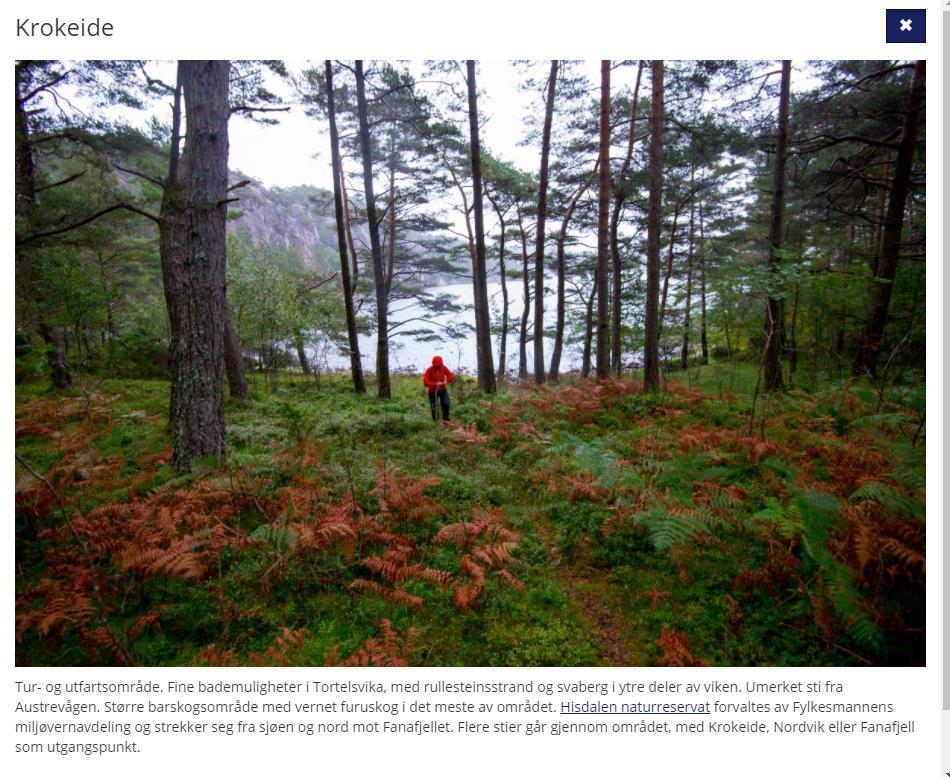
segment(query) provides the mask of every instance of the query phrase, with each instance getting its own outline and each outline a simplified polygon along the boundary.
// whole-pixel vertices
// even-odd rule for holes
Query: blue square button
[[[886,9],[886,43],[924,43],[926,39],[926,9]]]

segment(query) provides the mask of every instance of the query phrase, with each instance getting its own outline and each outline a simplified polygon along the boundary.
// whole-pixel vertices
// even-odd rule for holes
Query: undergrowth
[[[186,477],[173,473],[165,432],[166,384],[159,381],[105,381],[75,396],[54,395],[35,385],[17,386],[16,587],[18,664],[381,665],[583,665],[612,661],[604,642],[615,642],[638,663],[669,665],[923,664],[924,658],[924,446],[916,409],[897,390],[889,402],[861,383],[835,383],[759,399],[753,417],[751,398],[703,383],[712,373],[694,372],[647,396],[634,381],[611,379],[599,384],[573,381],[540,389],[506,386],[497,397],[480,398],[471,386],[455,396],[451,425],[432,424],[417,378],[397,378],[393,401],[354,396],[340,376],[320,388],[287,375],[276,393],[260,393],[250,405],[228,406],[228,462],[204,462]]]

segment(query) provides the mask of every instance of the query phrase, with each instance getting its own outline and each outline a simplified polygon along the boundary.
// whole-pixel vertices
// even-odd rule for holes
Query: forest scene
[[[90,61],[16,61],[15,567],[17,664],[80,666],[905,666],[925,664],[926,122],[924,61]]]

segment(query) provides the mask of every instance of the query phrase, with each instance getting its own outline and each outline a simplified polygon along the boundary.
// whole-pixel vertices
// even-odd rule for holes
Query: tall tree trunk
[[[366,388],[363,374],[354,307],[353,290],[358,266],[346,215],[348,207],[346,202],[335,112],[332,60],[325,60],[327,104],[330,132],[331,160],[334,183],[334,204],[341,272],[341,283],[343,291],[352,379],[355,393],[365,393]],[[353,276],[351,280],[347,251],[348,243],[350,248],[353,264]]]
[[[230,64],[227,60],[181,61],[177,69],[187,120],[185,146],[175,172],[166,185],[161,210],[160,250],[166,303],[171,327],[170,365],[171,373],[170,423],[172,436],[172,462],[179,471],[189,470],[195,457],[225,454],[225,432],[223,405],[224,336],[226,318],[226,217],[228,189],[228,93]]]
[[[509,300],[507,287],[505,263],[505,241],[506,237],[505,220],[506,211],[502,211],[496,199],[490,195],[486,188],[486,193],[499,221],[501,231],[499,245],[499,268],[502,297],[502,319],[499,343],[499,355],[497,375],[501,379],[506,375],[508,321],[509,309]]]
[[[485,394],[492,394],[496,392],[496,385],[491,344],[490,321],[487,290],[486,255],[484,231],[481,160],[480,150],[475,69],[475,60],[466,60],[470,135],[473,188],[473,202],[476,249],[476,265],[473,269],[473,281],[475,296],[476,335],[478,362],[478,385]]]
[[[390,124],[390,142],[388,163],[389,167],[389,188],[387,214],[388,225],[387,234],[386,299],[391,297],[392,283],[394,277],[396,258],[396,185],[395,180],[396,166],[395,121]]]
[[[21,65],[14,66],[16,72],[15,95],[15,214],[24,221],[23,227],[31,232],[35,225],[35,213],[37,201],[35,164],[29,126],[29,119],[25,102],[26,98],[22,92],[21,83],[22,73]]]
[[[295,348],[298,358],[298,362],[304,375],[309,376],[312,372],[311,364],[306,354],[302,333],[299,329],[294,332],[294,342]]]
[[[106,329],[101,334],[101,342],[107,349],[106,359],[110,377],[115,377],[115,347],[117,335],[115,316],[115,308],[116,298],[107,278],[105,258],[100,250],[96,254],[101,293],[105,301],[104,310],[106,317]]]
[[[359,266],[358,255],[353,236],[350,205],[347,190],[343,159],[339,151],[339,141],[337,141],[336,149],[339,171],[339,181],[343,206],[343,215],[346,244],[349,253],[351,264],[351,290],[355,290],[359,279]],[[336,129],[335,113],[332,126]]]
[[[782,237],[782,228],[784,208],[785,168],[788,133],[791,60],[783,60],[778,120],[778,133],[775,152],[775,164],[773,178],[773,192],[769,236],[769,255],[768,262],[770,274],[777,274]],[[780,328],[782,316],[781,299],[769,296],[766,301],[764,356],[765,387],[767,391],[774,391],[782,387],[781,361],[781,345]]]
[[[628,194],[626,180],[632,158],[635,140],[635,126],[637,117],[639,92],[644,62],[639,60],[635,86],[631,103],[629,131],[626,154],[617,178],[617,184],[614,190],[614,201],[610,224],[610,240],[612,264],[611,346],[611,367],[614,374],[620,376],[622,368],[622,353],[621,332],[622,312],[621,308],[622,286],[622,266],[619,248],[619,224],[625,200]]]
[[[576,191],[570,201],[566,212],[562,221],[557,240],[557,294],[555,334],[549,376],[549,380],[555,383],[559,381],[560,362],[562,357],[565,323],[565,288],[566,270],[565,243],[570,222],[580,198],[590,185],[586,180]]]
[[[845,331],[846,316],[843,304],[840,310],[836,317],[836,330],[832,348],[832,354],[834,358],[840,362],[844,355]],[[850,270],[854,252],[855,238],[855,221],[853,216],[849,218],[848,227],[848,241],[846,250],[842,258],[840,268],[846,272]]]
[[[707,330],[707,308],[706,285],[705,247],[704,236],[704,216],[703,199],[700,198],[698,209],[699,229],[699,242],[698,246],[699,266],[700,297],[701,301],[700,336],[701,348],[701,363],[706,366],[709,360]]]
[[[37,203],[36,172],[27,109],[21,87],[22,67],[17,64],[15,84],[15,215],[18,228],[27,234],[35,232]],[[45,320],[42,314],[43,296],[34,279],[30,248],[16,246],[15,251],[15,270],[17,286],[26,291],[26,295],[37,308],[40,314],[37,327],[45,346],[52,384],[57,389],[67,388],[73,382],[61,329]]]
[[[105,300],[104,310],[106,317],[106,330],[110,340],[114,341],[117,335],[116,329],[114,304],[115,298],[107,277],[106,268],[106,262],[102,252],[97,250],[96,255],[98,272],[100,284],[100,290]]]
[[[610,180],[610,162],[609,158],[611,105],[610,100],[610,78],[611,60],[601,60],[601,69],[599,156],[598,239],[597,278],[597,338],[596,371],[598,380],[608,378],[610,370],[608,343],[609,332],[608,308],[609,304],[608,293],[609,222]]]
[[[367,215],[373,261],[375,287],[377,306],[377,365],[378,397],[383,398],[391,398],[389,366],[388,322],[388,302],[384,264],[380,240],[373,181],[372,159],[365,91],[365,83],[362,60],[356,60],[355,67],[360,141]]]
[[[673,271],[678,221],[679,216],[683,202],[681,200],[676,203],[674,210],[666,268],[664,275],[663,287],[658,316],[658,338],[661,336],[665,318],[665,313],[668,296],[669,286]]]
[[[517,216],[522,248],[523,278],[523,306],[520,324],[519,341],[519,379],[524,380],[527,376],[527,361],[526,352],[527,330],[531,300],[529,273],[529,257],[527,245],[527,238],[523,222],[523,217],[520,204],[516,204]]]
[[[536,384],[543,384],[545,380],[545,366],[543,336],[544,332],[544,269],[545,225],[547,210],[547,202],[550,144],[558,69],[558,60],[552,60],[547,87],[547,95],[545,115],[542,134],[542,144],[539,180],[538,212],[537,217],[535,263],[534,334],[534,371]]]
[[[880,254],[870,295],[869,313],[859,350],[852,369],[854,375],[875,375],[889,310],[895,276],[900,253],[901,237],[920,120],[920,112],[925,90],[926,62],[920,59],[915,65],[907,108],[894,166],[894,177],[892,182],[883,231]]]
[[[53,326],[41,321],[38,326],[46,349],[47,361],[50,371],[51,380],[55,388],[60,389],[70,386],[72,382],[71,372],[67,358],[62,328],[57,326]]]
[[[77,346],[80,342],[83,347],[79,350],[85,349],[87,358],[91,359],[93,355],[88,330],[83,328],[78,332],[77,339]]]
[[[224,341],[223,345],[224,349],[225,369],[229,387],[229,393],[234,398],[244,402],[248,401],[249,397],[245,376],[245,372],[242,349],[233,328],[228,311],[225,305]]]
[[[800,285],[796,282],[794,292],[790,326],[789,353],[789,371],[790,381],[797,369],[798,354],[797,339],[797,321],[799,305],[800,291]]]
[[[691,307],[694,249],[694,230],[695,200],[691,197],[689,216],[687,260],[686,291],[682,348],[681,353],[681,367],[684,371],[688,369],[688,354],[691,319]],[[694,172],[691,168],[691,185],[694,177]]]
[[[586,302],[585,317],[585,333],[583,350],[582,355],[581,376],[586,379],[590,374],[592,363],[592,352],[594,321],[594,315],[593,311],[595,298],[598,286],[598,271],[595,269],[591,291]]]
[[[888,181],[888,183],[879,186],[877,208],[874,226],[871,232],[871,249],[867,255],[867,262],[872,274],[876,273],[878,259],[881,251],[883,236],[883,231],[886,220],[887,210],[887,195],[889,188],[890,169],[892,158],[892,151],[889,147],[884,153],[884,162],[880,178],[882,182]]]
[[[661,204],[663,176],[664,80],[664,64],[662,60],[654,60],[651,64],[652,77],[650,163],[650,183],[647,225],[647,269],[645,321],[644,372],[644,391],[656,391],[660,389],[659,370],[659,330],[658,326],[659,266],[661,216]]]

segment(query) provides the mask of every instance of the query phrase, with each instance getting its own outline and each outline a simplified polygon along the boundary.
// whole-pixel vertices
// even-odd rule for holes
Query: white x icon
[[[912,19],[900,19],[900,31],[912,31]]]

